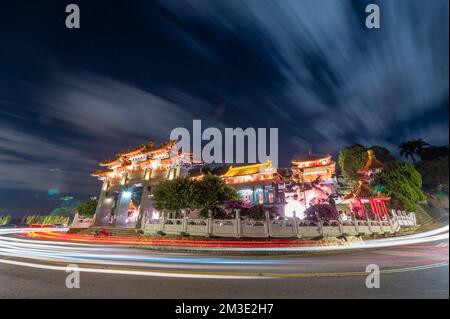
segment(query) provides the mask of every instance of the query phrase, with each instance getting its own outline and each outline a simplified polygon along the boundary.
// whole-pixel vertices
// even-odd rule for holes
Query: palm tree
[[[421,138],[417,139],[414,139],[410,141],[402,143],[399,147],[400,149],[400,155],[404,156],[406,158],[411,158],[414,163],[415,159],[414,155],[420,155],[426,147],[430,146],[430,144],[426,142]]]

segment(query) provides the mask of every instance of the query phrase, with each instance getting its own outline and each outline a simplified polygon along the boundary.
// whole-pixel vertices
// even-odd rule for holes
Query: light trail
[[[185,278],[231,279],[243,279],[270,278],[292,276],[309,276],[313,273],[295,273],[283,274],[282,271],[298,271],[300,266],[313,265],[313,261],[306,261],[300,258],[248,257],[219,257],[195,255],[183,255],[179,253],[159,252],[134,248],[138,243],[149,245],[145,242],[133,240],[131,245],[116,244],[107,241],[115,238],[107,237],[93,243],[50,240],[37,240],[32,238],[39,238],[66,239],[63,229],[15,229],[9,230],[1,229],[0,234],[0,263],[51,270],[66,270],[65,265],[71,264],[84,265],[81,271],[99,273]],[[271,247],[272,241],[255,243],[266,247],[241,247],[246,241],[241,240],[236,242],[224,240],[212,241],[217,246],[199,247],[191,244],[206,241],[180,240],[175,248],[182,249],[204,251],[212,251],[303,252],[358,250],[392,247],[427,243],[449,239],[448,226],[430,231],[406,236],[378,239],[341,245],[323,246],[311,245],[292,246],[299,241],[287,240],[277,240],[275,247]],[[388,273],[407,271],[414,271],[448,265],[448,250],[443,262],[382,270]],[[163,247],[171,244],[175,241],[166,239],[156,241]],[[9,236],[18,234],[33,236],[25,239]],[[348,272],[340,272],[340,275],[350,275],[361,272]],[[334,262],[336,266],[346,261],[342,260]],[[226,243],[225,247],[221,247],[218,243]],[[229,243],[235,243],[238,247],[232,247]],[[84,237],[85,241],[93,237]],[[328,275],[338,273],[333,271]],[[77,236],[77,240],[84,238]],[[306,241],[308,244],[315,241]],[[140,269],[127,269],[131,267]],[[225,268],[228,272],[222,272]]]

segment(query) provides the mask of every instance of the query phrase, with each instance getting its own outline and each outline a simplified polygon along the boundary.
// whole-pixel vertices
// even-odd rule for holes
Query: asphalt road
[[[0,250],[4,254],[0,258],[0,298],[209,298],[390,298],[449,298],[448,239],[424,243],[364,250],[289,256],[239,257],[160,252],[109,245],[73,245],[32,242],[1,241]],[[80,272],[80,289],[68,289],[65,285],[66,278],[65,265],[75,262],[89,272]],[[369,263],[380,266],[380,288],[366,289],[366,267]],[[54,267],[54,269],[38,269],[34,267]],[[102,273],[108,271],[115,273]]]

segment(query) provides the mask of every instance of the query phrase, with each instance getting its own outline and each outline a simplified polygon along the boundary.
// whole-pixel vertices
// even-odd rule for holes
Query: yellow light
[[[152,168],[156,169],[160,167],[161,166],[161,162],[158,160],[152,160],[151,163]]]

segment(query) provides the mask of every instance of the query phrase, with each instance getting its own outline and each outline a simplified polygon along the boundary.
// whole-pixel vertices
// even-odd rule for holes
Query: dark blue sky
[[[16,1],[0,5],[0,214],[10,212],[17,213],[44,212],[54,206],[58,197],[68,194],[83,198],[97,194],[99,185],[89,174],[100,160],[108,158],[119,150],[151,140],[166,140],[172,129],[179,126],[190,128],[193,119],[202,119],[204,126],[229,127],[278,127],[280,132],[280,165],[288,165],[290,158],[304,154],[309,147],[316,153],[336,153],[342,146],[356,142],[365,145],[383,145],[398,155],[397,145],[405,140],[420,137],[435,145],[448,145],[448,0],[421,1],[249,0],[186,1],[164,0],[156,1],[112,1]],[[65,29],[65,6],[70,3],[79,4],[81,11],[81,30]],[[365,5],[376,2],[381,7],[381,30],[365,28]],[[46,190],[56,188],[61,192],[55,196],[49,196]]]

